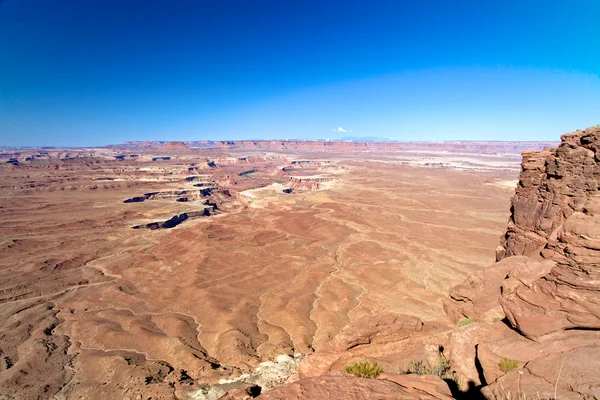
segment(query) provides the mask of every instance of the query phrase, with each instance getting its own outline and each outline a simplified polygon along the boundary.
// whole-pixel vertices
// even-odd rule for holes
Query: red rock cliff
[[[521,332],[530,337],[534,337],[564,329],[600,329],[600,194],[598,190],[600,179],[600,127],[592,127],[585,130],[563,135],[561,145],[556,149],[535,153],[524,153],[520,181],[512,201],[512,212],[506,233],[497,252],[497,260],[516,255],[523,255],[555,261],[556,266],[538,278],[526,283],[514,282],[506,287],[507,292],[503,296],[503,305],[510,319]]]

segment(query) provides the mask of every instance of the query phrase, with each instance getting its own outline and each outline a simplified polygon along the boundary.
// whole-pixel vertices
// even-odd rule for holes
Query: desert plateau
[[[3,368],[0,375],[3,398],[215,398],[226,393],[218,384],[281,359],[293,365],[260,388],[264,391],[289,381],[313,363],[359,321],[403,315],[414,325],[416,320],[439,325],[450,290],[471,275],[484,273],[496,259],[496,250],[503,236],[520,170],[521,151],[548,148],[556,143],[411,143],[401,148],[398,144],[306,143],[254,143],[252,148],[232,143],[136,143],[93,149],[30,149],[3,153],[1,192],[2,284],[1,291]],[[368,342],[336,357],[348,363],[358,356],[378,358],[391,373],[411,357],[400,358],[386,346],[369,353]],[[505,243],[519,242],[519,230],[510,227]],[[244,380],[223,386],[230,390],[250,384]],[[527,242],[510,251],[519,255],[531,247]],[[315,370],[323,372],[337,368],[318,366]],[[473,376],[460,370],[465,382]],[[432,347],[413,345],[419,351]]]

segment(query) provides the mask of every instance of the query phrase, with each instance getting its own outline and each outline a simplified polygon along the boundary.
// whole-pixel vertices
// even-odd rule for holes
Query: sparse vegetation
[[[558,400],[555,393],[554,396],[547,394],[542,395],[538,392],[536,395],[532,396],[526,394],[520,391],[520,386],[516,392],[516,393],[509,389],[507,390],[500,384],[499,388],[497,387],[492,390],[490,400]]]
[[[470,317],[464,317],[459,320],[458,319],[457,326],[459,327],[463,327],[477,321],[477,319]]]
[[[358,377],[367,378],[374,378],[378,376],[383,373],[383,369],[378,362],[363,361],[359,361],[345,367],[346,372]]]
[[[508,359],[507,360],[506,358],[501,361],[498,363],[501,372],[505,373],[517,370],[519,366],[518,362],[516,360]]]
[[[547,394],[540,395],[539,391],[536,391],[537,396],[528,396],[521,391],[521,377],[524,371],[519,371],[519,375],[517,388],[518,390],[516,395],[512,393],[510,389],[506,391],[500,380],[499,386],[496,386],[492,391],[492,395],[491,400],[531,400],[535,399],[540,400],[558,400],[557,392],[558,390],[558,383],[561,375],[564,362],[564,358],[559,369],[559,371],[557,378],[554,384],[554,394]],[[514,370],[518,368],[518,362],[514,360],[504,359],[499,364],[501,371],[503,362]]]
[[[497,322],[501,321],[502,318],[499,316],[497,315],[493,317],[492,320],[493,323],[497,323]]]
[[[526,395],[521,393],[514,394],[510,391],[512,390],[505,391],[503,388],[502,391],[496,390],[495,389],[492,393],[492,397],[493,396],[491,400],[531,400]],[[551,399],[545,398],[542,400],[549,400]],[[542,399],[541,397],[540,400]]]
[[[459,388],[461,386],[459,380],[454,371],[451,371],[449,361],[446,357],[441,354],[440,355],[436,363],[432,366],[421,360],[409,360],[406,364],[405,369],[400,369],[396,372],[403,374],[433,375],[437,376],[446,381],[450,380],[456,383]]]
[[[429,373],[426,365],[424,361],[419,360],[415,360],[411,359],[406,364],[404,369],[399,369],[397,373],[405,374],[409,374],[426,375]]]

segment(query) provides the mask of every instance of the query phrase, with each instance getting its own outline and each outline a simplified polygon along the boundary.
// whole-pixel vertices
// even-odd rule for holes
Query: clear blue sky
[[[560,133],[600,123],[600,0],[422,0],[416,1],[288,0],[0,0],[0,145],[100,145],[128,140],[180,140],[266,138],[337,138],[345,136],[374,136],[402,140],[557,140]]]

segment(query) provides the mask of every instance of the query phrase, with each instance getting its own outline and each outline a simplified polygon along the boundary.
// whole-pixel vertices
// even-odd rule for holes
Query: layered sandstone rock
[[[503,283],[510,272],[516,269],[537,270],[548,270],[555,264],[550,261],[540,262],[524,256],[507,258],[480,272],[471,276],[464,282],[456,286],[450,291],[449,298],[444,304],[444,309],[447,315],[455,322],[466,317],[488,322],[503,319],[505,315],[503,310],[499,303]]]
[[[512,200],[513,208],[507,231],[497,255],[499,259],[514,255],[526,255],[555,261],[557,266],[548,271],[522,271],[511,275],[509,280],[503,284],[504,292],[502,304],[512,324],[528,337],[535,337],[565,329],[600,329],[600,194],[598,190],[600,175],[600,127],[593,127],[586,130],[563,135],[561,144],[557,149],[536,153],[525,154],[519,185]]]
[[[328,343],[322,346],[313,354],[302,361],[299,369],[300,377],[306,378],[343,371],[345,366],[355,361],[375,357],[380,361],[386,371],[393,371],[403,368],[406,361],[413,359],[434,359],[439,356],[439,344],[447,342],[450,324],[442,322],[424,323],[418,318],[405,315],[385,314],[364,317],[344,329]]]
[[[358,400],[363,399],[395,400],[399,399],[410,400],[444,400],[451,399],[450,392],[444,388],[443,380],[427,377],[423,379],[415,379],[394,375],[396,376],[389,376],[382,379],[370,379],[350,377],[317,377],[301,380],[266,393],[260,399],[273,400],[338,399]]]
[[[563,135],[561,144],[557,149],[524,153],[520,180],[512,201],[512,213],[505,236],[497,253],[498,260],[513,255],[537,256],[544,250],[546,258],[553,257],[552,251],[557,251],[568,258],[575,258],[564,253],[568,242],[559,237],[564,231],[565,221],[575,212],[585,213],[586,205],[598,192],[598,180],[600,176],[600,168],[598,164],[600,153],[596,154],[600,141],[600,127],[593,127],[586,130]]]

